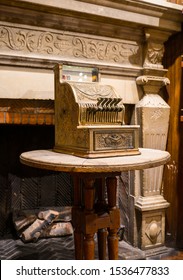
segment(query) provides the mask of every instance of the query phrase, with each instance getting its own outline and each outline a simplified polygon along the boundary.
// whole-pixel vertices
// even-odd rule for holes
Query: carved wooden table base
[[[170,158],[170,154],[165,151],[150,149],[140,149],[141,155],[102,158],[88,159],[60,153],[53,152],[52,150],[41,150],[26,152],[20,155],[20,159],[22,163],[33,167],[57,171],[68,172],[73,175],[74,189],[74,203],[72,213],[72,218],[74,229],[75,253],[76,259],[94,259],[95,248],[94,237],[95,233],[97,233],[99,259],[105,259],[107,254],[106,248],[108,244],[108,253],[109,259],[118,259],[118,237],[117,233],[120,226],[120,214],[116,204],[117,176],[121,175],[121,171],[144,169],[158,166],[167,163]],[[107,199],[107,203],[105,197],[105,187],[106,185]]]
[[[89,174],[78,174],[74,176],[74,204],[72,212],[74,230],[75,250],[75,259],[94,259],[94,254],[95,250],[94,243],[94,236],[97,232],[99,259],[106,259],[106,244],[108,244],[108,251],[109,259],[118,259],[118,237],[117,233],[120,226],[120,212],[116,205],[117,178],[115,177],[121,173],[118,173],[102,175],[96,177],[95,173]],[[107,199],[108,203],[106,203],[105,196],[105,182],[106,180],[107,194]]]

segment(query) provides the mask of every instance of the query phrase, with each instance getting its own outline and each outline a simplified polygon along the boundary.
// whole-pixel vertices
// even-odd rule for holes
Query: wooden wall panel
[[[165,66],[168,70],[167,76],[170,80],[170,84],[167,89],[169,95],[167,101],[171,108],[170,117],[169,132],[168,136],[167,149],[171,155],[171,161],[167,164],[165,168],[164,179],[164,195],[167,200],[171,205],[167,211],[166,224],[166,232],[170,235],[171,239],[181,246],[183,245],[183,239],[181,242],[180,238],[181,234],[183,235],[182,217],[183,209],[182,203],[183,195],[183,166],[181,158],[183,158],[183,154],[182,150],[183,146],[183,128],[180,123],[180,112],[183,102],[183,94],[181,94],[182,89],[181,86],[182,79],[181,62],[181,55],[183,52],[183,33],[179,33],[171,37],[166,44],[165,59]]]
[[[167,2],[171,2],[177,4],[182,4],[183,6],[183,0],[167,0]]]

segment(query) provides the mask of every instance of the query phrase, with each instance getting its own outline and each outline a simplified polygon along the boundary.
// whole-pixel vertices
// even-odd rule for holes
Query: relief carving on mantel
[[[144,63],[144,67],[159,68],[163,68],[162,61],[164,53],[164,45],[159,43],[149,42],[147,48],[146,56],[145,59]]]
[[[169,38],[170,34],[169,32],[154,30],[149,29],[145,29],[144,32],[145,39],[144,48],[144,60],[143,67],[146,68],[154,69],[158,69],[160,70],[164,68],[162,62],[164,54],[165,48],[164,49],[164,44],[168,38]]]
[[[92,61],[99,61],[109,63],[129,64],[133,66],[140,66],[142,62],[141,45],[132,41],[116,40],[109,38],[102,38],[95,36],[87,36],[82,34],[58,31],[58,32],[49,31],[31,30],[19,27],[5,26],[0,26],[0,53],[5,55],[8,51],[8,55],[20,55],[27,56],[31,54],[33,57],[38,55],[42,58],[46,56],[59,59],[86,59]]]

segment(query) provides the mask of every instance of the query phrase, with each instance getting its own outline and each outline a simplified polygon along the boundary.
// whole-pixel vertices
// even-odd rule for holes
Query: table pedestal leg
[[[74,229],[74,237],[75,255],[75,259],[78,260],[82,260],[83,258],[83,236],[81,228],[80,220],[81,214],[81,183],[79,177],[75,176],[73,178],[74,195],[74,199],[72,211],[72,217]]]
[[[83,258],[83,235],[82,233],[77,231],[76,229],[74,232],[74,236],[75,252],[75,259],[78,260],[82,260]]]
[[[112,260],[117,260],[118,258],[118,243],[117,230],[115,229],[113,230],[109,229],[108,242],[108,249],[109,259]]]
[[[100,213],[106,212],[107,206],[106,207],[105,192],[105,177],[101,177],[103,178],[99,178],[96,180],[97,198],[97,202],[96,206],[97,208],[97,212]],[[106,253],[107,235],[107,228],[101,228],[103,229],[98,229],[97,235],[98,245],[98,253],[99,259],[104,260],[106,259]]]
[[[75,259],[86,259],[90,260],[94,259],[95,255],[95,249],[94,236],[97,232],[98,242],[98,247],[99,259],[106,259],[106,243],[108,243],[108,251],[109,259],[118,259],[118,237],[117,233],[120,226],[120,219],[119,210],[116,206],[116,201],[117,181],[116,177],[107,177],[106,181],[108,201],[108,204],[106,204],[105,199],[105,185],[104,176],[100,179],[93,178],[88,176],[81,175],[79,176],[74,176],[74,204],[72,212],[74,229],[75,255]],[[95,179],[98,184],[96,188],[98,192],[97,194],[98,200],[95,205],[95,187],[94,185]]]
[[[97,234],[98,244],[98,251],[99,259],[101,260],[105,260],[106,258],[106,250],[107,236],[107,232],[106,228],[102,229],[99,229]]]
[[[84,237],[84,256],[86,260],[93,260],[95,256],[95,249],[94,238],[94,234],[85,234]]]
[[[117,185],[117,181],[116,177],[109,177],[106,179],[107,191],[108,201],[109,213],[111,221],[111,225],[108,229],[109,234],[108,235],[108,249],[109,259],[116,260],[118,259],[118,237],[117,233],[120,225],[119,210],[116,206],[116,199]]]
[[[84,233],[84,253],[85,259],[91,260],[94,259],[95,255],[95,250],[94,235],[96,231],[95,221],[94,211],[94,210],[95,190],[94,185],[95,180],[91,178],[86,178],[82,181],[84,181],[84,214],[85,218]]]

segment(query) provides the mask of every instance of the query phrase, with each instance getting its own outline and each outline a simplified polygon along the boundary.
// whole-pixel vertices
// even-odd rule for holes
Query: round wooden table
[[[78,259],[94,259],[95,248],[94,237],[95,233],[97,233],[98,241],[98,247],[99,259],[106,259],[106,242],[108,245],[108,253],[109,259],[118,259],[118,232],[120,225],[120,212],[116,205],[117,177],[124,171],[137,170],[155,167],[166,164],[170,160],[170,156],[169,152],[152,149],[148,149],[140,148],[140,155],[136,155],[98,158],[93,159],[89,158],[83,158],[67,154],[54,152],[53,150],[37,150],[25,152],[20,155],[20,159],[21,163],[32,167],[56,171],[69,172],[73,177],[74,199],[72,210],[72,219],[74,230],[75,258]],[[107,189],[107,201],[106,203],[105,195]]]

